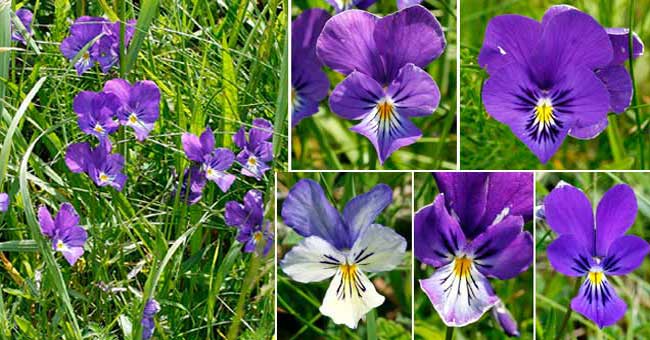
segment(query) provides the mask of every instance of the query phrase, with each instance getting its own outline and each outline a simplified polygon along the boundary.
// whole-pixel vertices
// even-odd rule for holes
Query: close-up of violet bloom
[[[423,134],[409,118],[432,115],[437,108],[440,100],[440,93],[435,81],[423,68],[441,55],[445,48],[446,42],[441,25],[430,11],[419,5],[400,10],[383,18],[361,10],[349,10],[336,15],[327,21],[317,42],[317,55],[326,66],[346,76],[335,88],[329,98],[330,109],[341,118],[362,121],[350,129],[370,139],[382,164],[395,150],[415,143]]]
[[[153,335],[155,328],[155,322],[154,318],[156,314],[160,311],[160,306],[158,302],[154,299],[149,299],[146,303],[143,310],[143,316],[141,321],[142,329],[142,339],[145,340],[150,339]]]
[[[292,109],[291,123],[294,127],[302,120],[318,112],[319,103],[327,97],[330,85],[329,79],[322,69],[322,65],[316,54],[316,42],[325,24],[331,17],[329,13],[322,9],[314,8],[303,11],[292,23],[292,75],[291,101]]]
[[[434,177],[440,191],[433,203],[416,212],[414,220],[414,253],[419,261],[437,269],[429,279],[420,279],[420,287],[426,294],[444,323],[449,327],[461,327],[478,321],[486,311],[495,308],[494,315],[506,334],[514,335],[518,334],[516,322],[510,315],[492,287],[489,278],[504,280],[512,279],[528,269],[533,259],[533,242],[531,233],[523,229],[525,222],[532,219],[533,209],[533,173],[435,173]]]
[[[233,137],[233,141],[237,147],[242,150],[237,154],[236,159],[242,167],[241,173],[246,176],[253,177],[258,180],[262,180],[264,173],[271,168],[267,163],[273,161],[273,144],[269,141],[273,135],[273,125],[265,119],[260,118],[256,118],[247,134],[243,125]]]
[[[113,94],[106,93],[102,92],[82,91],[73,99],[73,111],[77,114],[79,127],[83,133],[95,136],[101,140],[105,138],[110,134],[114,133],[119,127],[119,122],[115,119],[119,106],[119,99]]]
[[[77,260],[84,254],[84,245],[87,239],[87,232],[83,228],[79,226],[79,217],[72,205],[68,203],[63,203],[60,208],[54,220],[47,207],[41,206],[38,211],[38,218],[42,234],[48,237],[52,242],[52,248],[56,251],[61,252],[70,265],[74,265]]]
[[[107,81],[104,86],[104,92],[114,94],[119,101],[119,107],[117,110],[117,117],[122,125],[130,127],[134,130],[137,141],[143,141],[146,139],[153,128],[156,121],[159,117],[160,105],[160,91],[158,87],[154,82],[147,80],[137,82],[132,85],[126,80],[117,78]]]
[[[33,13],[27,9],[21,8],[14,13],[24,27],[27,34],[31,35],[33,31],[31,27],[33,19]],[[12,20],[11,27],[11,39],[18,42],[22,43],[24,45],[26,44],[26,40],[23,36],[15,27]]]
[[[0,212],[5,212],[8,210],[10,202],[10,199],[7,193],[1,192],[0,193]]]
[[[256,252],[263,242],[264,248],[260,249],[263,256],[267,255],[273,243],[274,237],[270,229],[270,222],[264,220],[264,204],[262,194],[259,190],[249,190],[245,195],[243,199],[243,204],[235,201],[230,201],[226,203],[225,210],[225,220],[227,225],[236,227],[240,230],[237,236],[237,241],[244,244],[244,251],[248,253]]]
[[[375,223],[376,218],[392,203],[392,189],[384,184],[377,185],[367,192],[355,197],[346,204],[342,214],[329,202],[319,183],[309,179],[302,179],[291,188],[283,204],[281,214],[285,224],[304,238],[288,252],[280,262],[280,267],[292,280],[303,283],[318,282],[332,278],[319,311],[337,324],[343,324],[350,328],[356,328],[359,322],[367,313],[383,304],[385,297],[379,294],[366,274],[393,270],[403,261],[407,244],[406,240],[391,228]]]
[[[640,237],[625,234],[635,221],[638,207],[636,197],[632,188],[626,184],[615,185],[604,194],[599,203],[594,214],[590,200],[580,189],[561,181],[557,187],[548,194],[544,201],[544,210],[547,224],[558,236],[547,248],[547,256],[553,268],[562,274],[584,280],[576,296],[571,300],[571,308],[595,323],[600,329],[614,324],[623,318],[628,306],[617,294],[608,276],[619,276],[628,274],[640,267],[644,259],[650,252],[650,245]]]
[[[124,159],[122,155],[115,153],[111,153],[112,149],[112,145],[108,139],[102,139],[97,147],[93,149],[89,143],[78,143],[72,144],[68,147],[65,158],[65,162],[70,171],[74,173],[86,173],[93,181],[98,186],[110,186],[115,188],[116,190],[121,191],[127,179],[126,175],[122,173],[124,165]]]
[[[227,192],[237,177],[226,172],[231,167],[234,160],[234,153],[230,150],[226,148],[215,148],[215,141],[213,132],[208,125],[204,132],[199,136],[188,133],[184,133],[181,138],[184,151],[188,159],[200,164],[200,175],[216,183],[222,192]]]
[[[590,16],[570,6],[560,5],[550,7],[540,22],[521,15],[502,15],[492,18],[488,24],[478,62],[490,75],[483,88],[482,95],[485,108],[492,118],[509,126],[513,133],[536,155],[540,162],[545,163],[555,154],[567,135],[580,139],[594,139],[607,127],[607,112],[623,113],[631,103],[633,89],[630,76],[623,64],[631,57],[636,58],[643,54],[644,47],[637,35],[633,33],[633,50],[629,51],[629,30],[624,28],[605,28]]]

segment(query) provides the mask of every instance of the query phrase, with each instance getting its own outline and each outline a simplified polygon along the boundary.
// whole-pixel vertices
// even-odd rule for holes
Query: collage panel
[[[277,234],[277,323],[277,339],[360,339],[410,339],[412,327],[412,255],[411,232],[412,175],[408,173],[305,173],[278,173],[277,198],[278,213]]]
[[[650,60],[644,52],[644,43],[650,39],[647,16],[650,5],[648,0],[634,1],[624,0],[602,1],[567,0],[555,1],[501,1],[463,0],[461,8],[460,95],[460,163],[461,169],[528,170],[540,169],[577,170],[617,169],[647,169],[649,159],[645,112],[650,99]]]
[[[534,297],[533,284],[533,173],[440,172],[436,173],[415,173],[415,185],[414,244],[415,265],[414,276],[415,283],[414,298],[415,339],[496,339],[510,337],[533,339],[533,301]]]
[[[650,178],[648,173],[634,172],[603,172],[577,173],[538,173],[536,187],[536,269],[536,331],[539,339],[566,338],[597,339],[650,339],[650,308],[647,302],[650,289],[650,261],[645,260],[650,251],[649,237],[650,207]]]
[[[457,159],[456,78],[456,0],[433,1],[365,0],[342,1],[338,0],[294,0],[292,9],[291,88],[291,170],[385,169],[389,170],[438,169],[456,169]]]

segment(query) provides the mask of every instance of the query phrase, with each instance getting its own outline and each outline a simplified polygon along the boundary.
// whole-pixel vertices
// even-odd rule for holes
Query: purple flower
[[[141,319],[141,324],[143,328],[142,335],[142,339],[146,340],[151,338],[154,332],[155,328],[155,322],[154,318],[156,314],[160,311],[160,306],[158,302],[154,299],[149,299],[146,303],[144,307],[142,321]]]
[[[183,133],[182,138],[183,148],[187,158],[200,164],[200,175],[216,183],[222,192],[227,192],[236,178],[237,177],[226,172],[231,166],[234,161],[234,153],[228,149],[224,148],[215,148],[215,141],[213,133],[209,126],[199,137],[189,133]]]
[[[267,163],[273,161],[273,144],[268,141],[272,138],[273,132],[273,125],[268,121],[261,118],[256,118],[253,122],[253,127],[249,130],[247,139],[245,127],[243,125],[233,137],[233,140],[236,146],[242,149],[235,159],[242,165],[242,174],[251,177],[261,180],[264,174],[270,167]]]
[[[21,8],[16,11],[15,14],[25,28],[26,32],[30,35],[32,34],[32,30],[31,26],[33,19],[33,13],[27,9]],[[21,33],[17,31],[12,21],[11,26],[11,39],[15,41],[21,42],[22,44],[26,44],[26,40]]]
[[[78,117],[78,124],[80,128],[84,133],[98,137],[101,140],[119,129],[119,123],[114,119],[119,108],[119,99],[113,94],[101,92],[98,93],[90,91],[82,91],[74,98],[73,105],[73,109]]]
[[[117,111],[117,116],[121,124],[133,128],[135,132],[137,141],[142,141],[146,139],[159,116],[160,106],[160,91],[157,85],[153,82],[148,80],[137,82],[131,86],[128,81],[122,79],[112,79],[105,83],[104,88],[104,92],[114,94],[119,101],[120,105]]]
[[[624,316],[628,306],[616,293],[607,276],[626,275],[639,267],[650,251],[650,245],[640,237],[624,234],[635,222],[637,211],[637,203],[634,191],[626,184],[616,185],[606,192],[598,204],[594,218],[591,202],[581,190],[562,182],[544,200],[546,220],[550,228],[560,236],[547,247],[547,256],[554,269],[565,275],[575,277],[584,277],[584,282],[581,286],[577,296],[572,299],[571,308],[594,322],[601,328],[614,324]]]
[[[189,205],[196,204],[202,197],[202,192],[205,186],[206,182],[206,178],[198,166],[194,166],[185,169],[183,175],[183,183],[181,184],[179,196],[181,200],[185,202]],[[172,197],[176,197],[176,190],[173,191]]]
[[[249,190],[244,197],[243,204],[235,201],[230,201],[226,203],[225,212],[225,220],[227,225],[237,227],[239,231],[237,238],[239,242],[244,244],[244,251],[250,253],[254,252],[263,240],[265,241],[264,248],[262,252],[263,256],[267,256],[274,239],[273,234],[270,230],[270,222],[264,220],[264,204],[261,191],[253,190]]]
[[[493,316],[497,321],[499,325],[507,336],[514,337],[519,337],[520,335],[518,330],[517,323],[514,319],[501,300],[499,300],[495,305],[492,310]]]
[[[10,199],[7,193],[1,192],[0,193],[0,212],[6,212],[8,209],[10,203]]]
[[[374,4],[378,0],[326,0],[326,2],[333,6],[337,13],[351,9],[356,8],[363,10],[367,9],[369,7]]]
[[[316,54],[316,41],[326,22],[331,16],[324,10],[315,8],[306,10],[297,17],[292,23],[292,118],[292,126],[296,126],[301,120],[318,112],[319,103],[327,96],[330,84],[326,74],[322,69],[322,65]]]
[[[532,219],[533,207],[533,176],[529,173],[435,173],[435,178],[441,193],[436,197],[434,202],[418,211],[415,216],[415,255],[421,262],[437,268],[431,278],[420,280],[421,287],[446,325],[452,327],[461,327],[477,321],[487,311],[495,306],[500,301],[487,278],[506,280],[517,276],[529,267],[533,258],[533,246],[531,233],[523,230],[524,221]]]
[[[410,117],[431,115],[438,105],[441,96],[435,81],[422,68],[442,54],[446,44],[442,28],[434,16],[422,6],[412,6],[382,18],[364,11],[352,10],[336,15],[327,22],[317,42],[317,54],[325,65],[347,76],[333,91],[329,100],[331,110],[342,118],[362,121],[350,129],[369,139],[375,148],[381,164],[397,149],[415,143],[422,135],[421,131],[410,121]]]
[[[412,6],[421,4],[423,0],[397,0],[397,5],[398,9],[403,9]]]
[[[392,270],[402,262],[407,245],[406,240],[392,229],[375,223],[376,219],[392,201],[392,190],[385,184],[376,185],[370,191],[355,197],[346,204],[342,214],[328,201],[320,185],[310,179],[302,179],[293,186],[283,204],[281,213],[284,223],[304,238],[285,255],[280,264],[283,271],[294,280],[302,283],[317,282],[332,278],[320,309],[321,313],[329,317],[337,324],[344,324],[351,328],[356,328],[359,321],[371,310],[383,304],[385,298],[376,291],[374,286],[365,273],[383,272]]]
[[[90,143],[78,143],[70,145],[67,150],[65,160],[67,167],[74,173],[85,173],[99,186],[110,186],[115,188],[116,190],[121,191],[128,177],[121,172],[124,166],[124,158],[119,154],[111,154],[112,146],[107,139],[102,139],[98,147],[91,149]]]
[[[61,252],[70,265],[74,265],[77,260],[83,255],[84,251],[83,247],[87,238],[87,232],[79,226],[79,217],[71,204],[67,203],[63,203],[60,207],[55,219],[53,219],[48,209],[44,206],[40,207],[38,213],[39,222],[42,234],[50,238],[52,242],[52,246],[55,251]]]
[[[569,6],[552,6],[544,16],[541,23],[527,17],[516,15],[504,15],[493,18],[488,25],[478,62],[490,75],[483,88],[482,96],[487,112],[498,121],[509,126],[515,135],[545,164],[561,145],[567,135],[581,139],[594,138],[607,127],[607,111],[622,112],[629,106],[632,95],[631,79],[623,64],[629,55],[628,44],[629,31],[620,28],[605,29],[590,16]],[[632,54],[635,58],[643,53],[642,43],[635,34]]]
[[[119,62],[120,29],[120,22],[113,23],[106,23],[103,27],[103,34],[93,45],[90,50],[91,56],[94,60],[98,62],[101,68],[102,72],[106,73],[115,65]],[[135,31],[135,20],[129,20],[125,27],[125,44],[127,47]]]

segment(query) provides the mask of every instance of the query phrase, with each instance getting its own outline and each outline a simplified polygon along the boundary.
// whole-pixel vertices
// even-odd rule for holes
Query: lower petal
[[[420,280],[420,286],[427,295],[445,324],[450,327],[461,327],[478,321],[484,313],[495,305],[499,300],[495,294],[488,280],[472,265],[464,267],[455,261],[440,268],[428,279]]]
[[[619,320],[623,317],[627,309],[627,305],[616,293],[614,289],[603,275],[602,280],[598,283],[592,282],[588,277],[583,283],[576,297],[571,300],[571,308],[589,319],[595,323],[601,328],[615,324]]]
[[[227,192],[237,177],[222,171],[214,171],[213,175],[209,176],[206,176],[208,180],[210,180],[217,184],[217,185],[223,193]]]
[[[348,269],[338,270],[330,284],[320,309],[322,314],[331,318],[334,323],[339,324],[343,324],[354,329],[357,327],[359,320],[363,318],[369,311],[381,305],[386,300],[383,296],[378,294],[373,284],[362,271],[350,266]]]
[[[78,259],[83,255],[84,251],[83,247],[70,247],[60,251],[71,266],[75,264]]]

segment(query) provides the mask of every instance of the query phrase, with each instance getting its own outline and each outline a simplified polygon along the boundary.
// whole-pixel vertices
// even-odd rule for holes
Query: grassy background
[[[648,46],[650,42],[650,16],[646,15],[650,7],[650,1],[646,0],[577,0],[532,0],[528,1],[518,0],[501,1],[495,0],[464,0],[461,7],[461,169],[637,169],[650,167],[650,148],[644,147],[643,153],[639,148],[639,140],[644,144],[648,142],[646,130],[650,111],[650,55],[648,51],[634,62],[634,76],[637,98],[626,112],[620,115],[610,114],[610,126],[598,137],[589,141],[583,141],[568,137],[555,155],[546,165],[542,165],[529,149],[513,135],[508,126],[489,118],[481,102],[481,87],[488,74],[478,66],[477,57],[482,44],[485,28],[492,17],[502,14],[519,14],[540,20],[547,8],[555,4],[570,4],[591,15],[605,27],[629,27],[629,6],[634,3],[634,22],[633,29]],[[638,112],[641,131],[637,127],[636,114]]]
[[[572,338],[591,339],[645,339],[650,338],[650,279],[650,261],[645,260],[640,268],[625,276],[609,276],[610,283],[614,286],[617,293],[629,307],[624,317],[616,324],[599,331],[595,324],[577,313],[573,313],[565,331],[566,335]],[[536,331],[539,339],[554,339],[564,317],[571,300],[575,295],[576,280],[581,284],[585,278],[569,278],[553,270],[546,256],[545,250],[550,242],[557,237],[544,221],[538,220],[536,236],[536,271],[536,304],[537,308]],[[625,183],[631,186],[635,192],[639,208],[635,224],[626,232],[648,240],[650,219],[650,184],[647,173],[537,173],[536,198],[538,204],[542,204],[545,197],[557,184],[561,179],[583,190],[591,200],[594,209],[606,191],[616,184]]]
[[[0,64],[9,63],[9,71],[0,66],[0,96],[5,110],[0,118],[0,141],[5,141],[0,154],[0,191],[8,191],[13,203],[8,213],[0,215],[0,338],[23,339],[78,339],[82,336],[97,339],[137,338],[144,298],[154,296],[161,304],[154,339],[180,338],[191,339],[224,338],[237,314],[243,316],[240,335],[247,339],[269,338],[274,332],[274,253],[261,260],[240,251],[241,245],[235,242],[236,229],[224,225],[223,206],[229,200],[240,201],[247,190],[254,188],[264,192],[268,211],[273,211],[273,175],[260,182],[240,175],[228,193],[222,194],[214,184],[208,183],[201,203],[188,207],[171,196],[178,175],[188,165],[179,140],[183,131],[198,133],[208,124],[217,132],[217,146],[234,147],[230,138],[242,123],[248,127],[254,117],[264,117],[276,123],[275,148],[275,168],[286,169],[286,110],[287,106],[285,33],[287,25],[284,0],[257,1],[243,0],[221,1],[83,1],[57,0],[53,1],[26,1],[19,4],[35,12],[34,35],[40,54],[34,48],[0,51]],[[122,75],[133,81],[148,79],[155,81],[162,91],[161,116],[148,140],[138,144],[130,129],[112,136],[117,149],[126,156],[127,187],[121,192],[95,186],[86,175],[72,174],[62,160],[70,143],[93,140],[80,132],[72,106],[73,97],[82,90],[100,91],[105,81]],[[59,43],[68,33],[70,22],[81,15],[135,18],[153,17],[152,25],[138,26],[143,45],[130,51],[132,67],[115,68],[106,76],[96,68],[80,77],[59,51]],[[61,202],[73,203],[89,236],[84,257],[72,268],[57,253],[53,258],[50,245],[41,236],[33,213],[41,203],[57,210]],[[32,99],[27,94],[40,77],[47,77]],[[124,288],[119,292],[105,291],[100,287]],[[16,128],[8,129],[15,116]],[[24,110],[17,107],[26,98]],[[257,269],[247,277],[249,268]]]
[[[517,322],[522,339],[532,339],[533,335],[533,271],[531,266],[527,271],[512,279],[504,281],[498,280],[490,280],[493,288]],[[415,339],[443,339],[447,328],[442,321],[428,298],[419,286],[419,280],[430,277],[434,271],[432,267],[421,263],[415,258],[415,306],[414,310],[415,324]],[[476,323],[460,328],[456,328],[454,332],[454,339],[458,340],[465,339],[498,339],[506,338],[500,327],[492,315],[491,309]],[[432,203],[439,192],[433,176],[429,173],[415,173],[415,212]],[[532,222],[528,222],[524,228],[532,232]]]
[[[333,204],[340,212],[350,199],[359,194],[366,192],[378,183],[388,184],[393,189],[393,201],[375,222],[393,228],[407,240],[408,244],[403,263],[392,271],[373,274],[369,276],[380,294],[386,297],[384,304],[369,313],[376,313],[377,338],[382,339],[392,339],[409,340],[411,335],[411,212],[411,174],[381,173],[374,172],[369,174],[351,173],[278,173],[278,216],[288,191],[299,179],[310,178],[320,183],[328,197],[334,197]],[[353,330],[343,325],[336,325],[327,317],[322,316],[318,311],[330,281],[329,279],[321,282],[304,284],[293,281],[278,268],[278,339],[364,339],[367,335],[367,323],[361,320],[357,329]],[[279,259],[303,238],[282,223],[278,223],[277,255]]]
[[[430,116],[411,119],[423,131],[423,137],[416,143],[394,152],[382,167],[378,161],[375,149],[366,138],[348,129],[359,121],[351,121],[340,118],[329,110],[327,98],[321,104],[319,113],[301,122],[292,132],[292,169],[374,169],[378,168],[406,170],[419,169],[456,169],[456,159],[456,22],[455,0],[427,0],[422,4],[430,9],[442,25],[447,43],[447,47],[442,55],[426,68],[440,88],[441,98],[439,108]],[[318,7],[334,11],[324,0],[294,0],[292,14],[295,19],[304,9]],[[396,12],[396,0],[379,0],[367,10],[381,16]],[[331,89],[345,78],[341,74],[327,70],[331,83]]]

